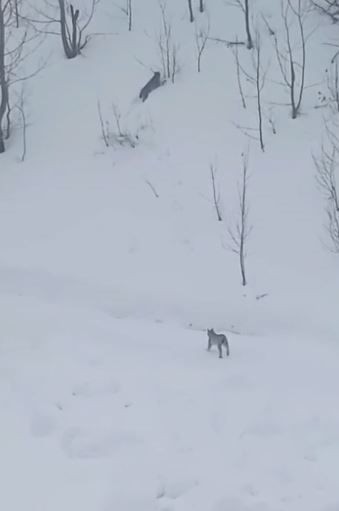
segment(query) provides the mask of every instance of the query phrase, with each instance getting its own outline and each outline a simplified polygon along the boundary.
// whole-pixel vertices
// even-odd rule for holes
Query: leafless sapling
[[[339,64],[338,66],[339,54],[331,63],[330,67],[326,71],[326,78],[328,93],[328,99],[327,103],[333,112],[339,114]]]
[[[235,60],[236,68],[236,72],[238,88],[243,108],[246,110],[247,106],[243,89],[242,80],[242,74],[240,62],[239,57],[239,46],[240,45],[237,44],[230,46],[232,52]]]
[[[6,75],[5,59],[6,53],[6,23],[8,19],[8,13],[9,5],[6,0],[0,0],[0,153],[4,153],[5,151],[4,131],[3,126],[4,119],[7,110],[9,98],[9,91],[8,78]]]
[[[329,248],[333,253],[339,254],[339,213],[335,208],[333,202],[329,202],[327,206],[327,229],[329,237],[330,243]]]
[[[16,105],[16,107],[20,114],[21,119],[22,137],[22,151],[20,159],[23,163],[25,161],[27,152],[27,118],[25,108],[25,103],[24,90],[22,87],[20,95],[19,100]]]
[[[157,41],[162,69],[162,78],[170,80],[174,83],[178,70],[178,46],[174,40],[172,26],[167,13],[166,4],[164,1],[160,0],[159,5],[161,13],[161,28]]]
[[[265,82],[265,75],[262,71],[261,58],[261,51],[260,36],[258,31],[256,37],[256,42],[254,62],[255,70],[255,80],[256,92],[257,106],[258,126],[260,146],[262,151],[266,150],[265,149],[264,145],[263,132],[263,125],[262,102],[262,92]]]
[[[109,120],[103,116],[100,102],[98,100],[97,104],[97,108],[100,126],[102,140],[104,141],[106,148],[113,147],[124,147],[135,148],[139,142],[139,133],[146,127],[140,126],[136,129],[132,131],[128,128],[126,123],[117,105],[113,104],[112,109],[114,124]]]
[[[212,188],[213,197],[213,201],[218,221],[222,221],[222,217],[220,205],[220,196],[219,192],[217,188],[216,180],[216,176],[217,170],[216,165],[212,164],[210,164],[210,169]]]
[[[335,118],[331,127],[326,123],[326,138],[321,147],[320,155],[313,158],[316,170],[316,180],[319,187],[325,196],[326,204],[325,208],[326,216],[326,228],[330,244],[329,245],[330,250],[339,254],[339,192],[337,186],[337,180],[339,173],[339,138],[337,134],[339,127]]]
[[[200,27],[199,30],[196,26],[195,33],[195,38],[197,54],[197,70],[200,74],[201,70],[201,62],[203,54],[206,48],[210,33],[210,23],[208,19],[208,22],[207,27]]]
[[[253,85],[255,90],[254,95],[256,99],[257,122],[258,122],[257,128],[259,144],[263,153],[265,149],[263,127],[263,120],[262,93],[265,85],[268,66],[263,69],[261,54],[261,44],[259,31],[256,31],[255,50],[252,54],[252,69],[249,73],[240,62],[237,46],[232,49],[236,61],[237,71],[238,86],[244,109],[246,107],[245,96],[244,96],[241,79],[241,75],[243,75],[249,83]],[[249,128],[242,129],[239,125],[238,127],[246,134],[248,134]]]
[[[334,144],[329,150],[322,144],[320,157],[313,157],[316,170],[316,179],[320,188],[324,193],[327,200],[333,202],[336,212],[339,213],[339,200],[336,179],[336,173],[339,166],[339,155],[337,149]]]
[[[247,249],[247,245],[249,237],[252,231],[252,227],[249,223],[248,189],[248,151],[246,154],[242,154],[242,172],[241,179],[238,185],[238,210],[236,219],[233,224],[228,226],[228,235],[229,241],[228,245],[231,250],[239,256],[239,261],[241,277],[241,282],[243,286],[247,285],[246,263]]]
[[[307,40],[304,27],[305,19],[309,11],[307,3],[303,0],[281,0],[281,13],[284,29],[284,44],[279,42],[276,32],[273,34],[276,55],[284,85],[287,89],[289,94],[289,101],[291,109],[291,115],[292,119],[296,119],[300,112],[305,86],[306,56],[306,48]],[[298,34],[301,44],[296,47],[292,38],[291,28],[293,24],[292,21],[296,21]]]

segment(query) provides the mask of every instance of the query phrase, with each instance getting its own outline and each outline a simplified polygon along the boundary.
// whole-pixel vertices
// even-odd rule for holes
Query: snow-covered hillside
[[[319,91],[326,94],[325,72],[334,50],[324,43],[335,41],[337,27],[313,10],[304,21],[307,38],[306,84],[300,117],[292,121],[272,42],[264,20],[282,37],[280,1],[256,0],[252,23],[260,29],[263,70],[268,70],[263,92],[265,153],[251,137],[257,125],[255,87],[243,77],[247,109],[242,108],[233,53],[222,41],[244,38],[243,14],[222,0],[206,0],[206,11],[189,24],[187,1],[173,0],[166,2],[180,69],[174,84],[166,83],[142,103],[138,98],[139,90],[159,67],[158,38],[161,22],[158,0],[133,1],[133,29],[129,33],[126,17],[113,1],[100,0],[88,31],[95,34],[79,58],[66,60],[58,37],[50,35],[24,65],[34,68],[43,60],[42,70],[25,84],[27,128],[27,155],[21,163],[22,143],[20,129],[15,130],[0,158],[0,358],[1,446],[0,471],[4,487],[0,495],[0,508],[34,511],[79,508],[83,510],[235,511],[288,509],[334,511],[339,505],[335,472],[339,441],[339,414],[335,406],[338,387],[338,319],[339,259],[326,248],[324,200],[316,184],[312,155],[319,150],[327,109],[319,107]],[[228,230],[237,218],[243,153],[249,151],[248,203],[251,232],[247,248],[247,287],[241,285],[238,256],[231,251]],[[98,113],[99,101],[103,119],[115,127],[113,107],[120,111],[122,129],[139,138],[136,147],[104,147]],[[206,327],[229,332],[231,357],[220,362],[215,352],[206,353]],[[210,31],[198,74],[195,33]],[[213,200],[210,166],[214,167],[223,221],[218,222]],[[241,65],[252,73],[251,52],[240,46]],[[273,135],[269,120],[274,120],[277,133]]]

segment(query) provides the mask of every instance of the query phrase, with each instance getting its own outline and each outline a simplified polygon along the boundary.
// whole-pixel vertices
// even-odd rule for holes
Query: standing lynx
[[[219,353],[219,358],[222,358],[222,346],[224,346],[226,351],[226,355],[229,356],[230,354],[229,345],[227,337],[223,334],[219,334],[215,333],[214,329],[207,329],[208,339],[208,351],[210,350],[213,345],[217,345]]]

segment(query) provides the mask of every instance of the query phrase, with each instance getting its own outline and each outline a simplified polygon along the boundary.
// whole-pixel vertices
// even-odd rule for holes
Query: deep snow
[[[249,205],[253,230],[248,247],[248,287],[241,287],[237,256],[227,249],[227,227],[237,211],[237,185],[241,169],[241,156],[249,141],[235,125],[256,126],[254,90],[244,81],[249,109],[243,112],[236,84],[234,58],[225,45],[210,41],[202,58],[202,73],[196,73],[194,26],[188,23],[186,2],[167,2],[179,46],[180,72],[174,85],[168,84],[153,93],[143,105],[137,100],[138,92],[158,63],[156,37],[159,30],[159,10],[156,0],[135,2],[133,31],[128,34],[125,17],[109,0],[101,0],[91,30],[110,35],[93,37],[80,59],[65,61],[57,38],[49,37],[33,59],[49,55],[46,67],[27,85],[28,147],[26,161],[20,163],[21,141],[18,129],[0,160],[0,400],[1,404],[0,469],[1,478],[0,507],[12,511],[51,511],[55,509],[194,511],[305,510],[335,511],[339,506],[336,471],[339,440],[338,383],[338,257],[325,249],[324,201],[316,185],[311,154],[319,149],[326,111],[318,107],[318,90],[325,90],[324,71],[332,54],[324,42],[333,40],[336,28],[313,12],[306,21],[309,38],[307,84],[301,117],[294,121],[289,116],[269,37],[262,28],[263,62],[270,65],[264,92],[264,113],[273,112],[278,134],[274,135],[265,121],[265,154],[261,153],[255,140],[250,142]],[[113,125],[112,104],[119,106],[123,125],[133,133],[140,131],[140,144],[135,148],[106,149],[101,139],[96,102]],[[243,34],[242,14],[219,0],[207,1],[212,37],[232,39]],[[231,342],[231,359],[219,361],[216,352],[206,353],[206,327],[227,331]],[[254,17],[261,23],[261,11],[279,31],[279,2],[257,0]],[[209,166],[216,165],[223,221],[218,223],[213,205]],[[251,62],[246,49],[239,52],[248,70]],[[206,15],[198,16],[198,24],[206,25]]]

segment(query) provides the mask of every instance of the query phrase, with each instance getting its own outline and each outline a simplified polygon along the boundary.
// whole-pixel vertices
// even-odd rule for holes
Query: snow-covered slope
[[[43,70],[26,84],[27,156],[22,163],[20,132],[15,133],[0,160],[0,266],[1,454],[0,468],[7,482],[0,503],[11,511],[24,507],[36,511],[59,508],[190,510],[304,509],[329,510],[339,506],[334,477],[339,416],[335,409],[337,343],[339,327],[337,310],[338,258],[324,247],[323,200],[315,182],[312,153],[318,149],[323,130],[324,109],[316,109],[319,90],[324,90],[324,70],[332,54],[326,43],[336,30],[314,11],[307,19],[308,53],[305,94],[301,117],[294,121],[290,117],[273,50],[261,13],[277,31],[281,30],[279,2],[257,0],[254,15],[262,34],[262,60],[268,73],[263,93],[264,112],[275,118],[276,136],[265,117],[265,153],[235,125],[256,128],[256,111],[252,85],[244,80],[248,109],[242,110],[232,52],[214,38],[233,40],[244,35],[242,13],[220,0],[206,1],[208,13],[197,14],[197,24],[189,24],[186,1],[172,0],[167,6],[178,51],[180,71],[174,84],[168,83],[153,93],[144,104],[138,100],[139,90],[159,65],[157,41],[161,15],[157,0],[135,1],[132,32],[128,32],[125,17],[110,0],[101,0],[90,29],[96,33],[81,57],[69,62],[63,56],[58,38],[49,37],[34,58],[49,57]],[[228,228],[237,214],[242,155],[249,145],[249,197],[251,231],[247,261],[248,287],[241,287],[238,257],[229,248]],[[104,118],[114,125],[112,104],[119,108],[123,128],[140,135],[137,148],[106,148],[102,140],[97,105],[99,100]],[[232,357],[220,362],[214,354],[205,354],[205,329],[210,326],[230,332]],[[195,31],[209,22],[211,35],[202,59],[202,73],[196,71]],[[223,220],[216,221],[209,165],[214,164]],[[242,47],[239,51],[245,69],[251,69],[250,53]]]
[[[216,351],[205,352],[206,340],[204,333],[144,321],[116,320],[104,314],[83,312],[61,306],[41,305],[40,301],[23,299],[15,301],[15,316],[12,302],[2,300],[2,334],[1,373],[1,474],[3,483],[0,498],[1,507],[16,511],[24,506],[29,510],[51,510],[79,508],[85,511],[111,509],[153,511],[197,509],[245,511],[262,509],[329,510],[338,507],[337,474],[339,413],[337,405],[338,373],[337,369],[338,347],[295,336],[258,337],[230,336],[231,358],[219,360]]]

